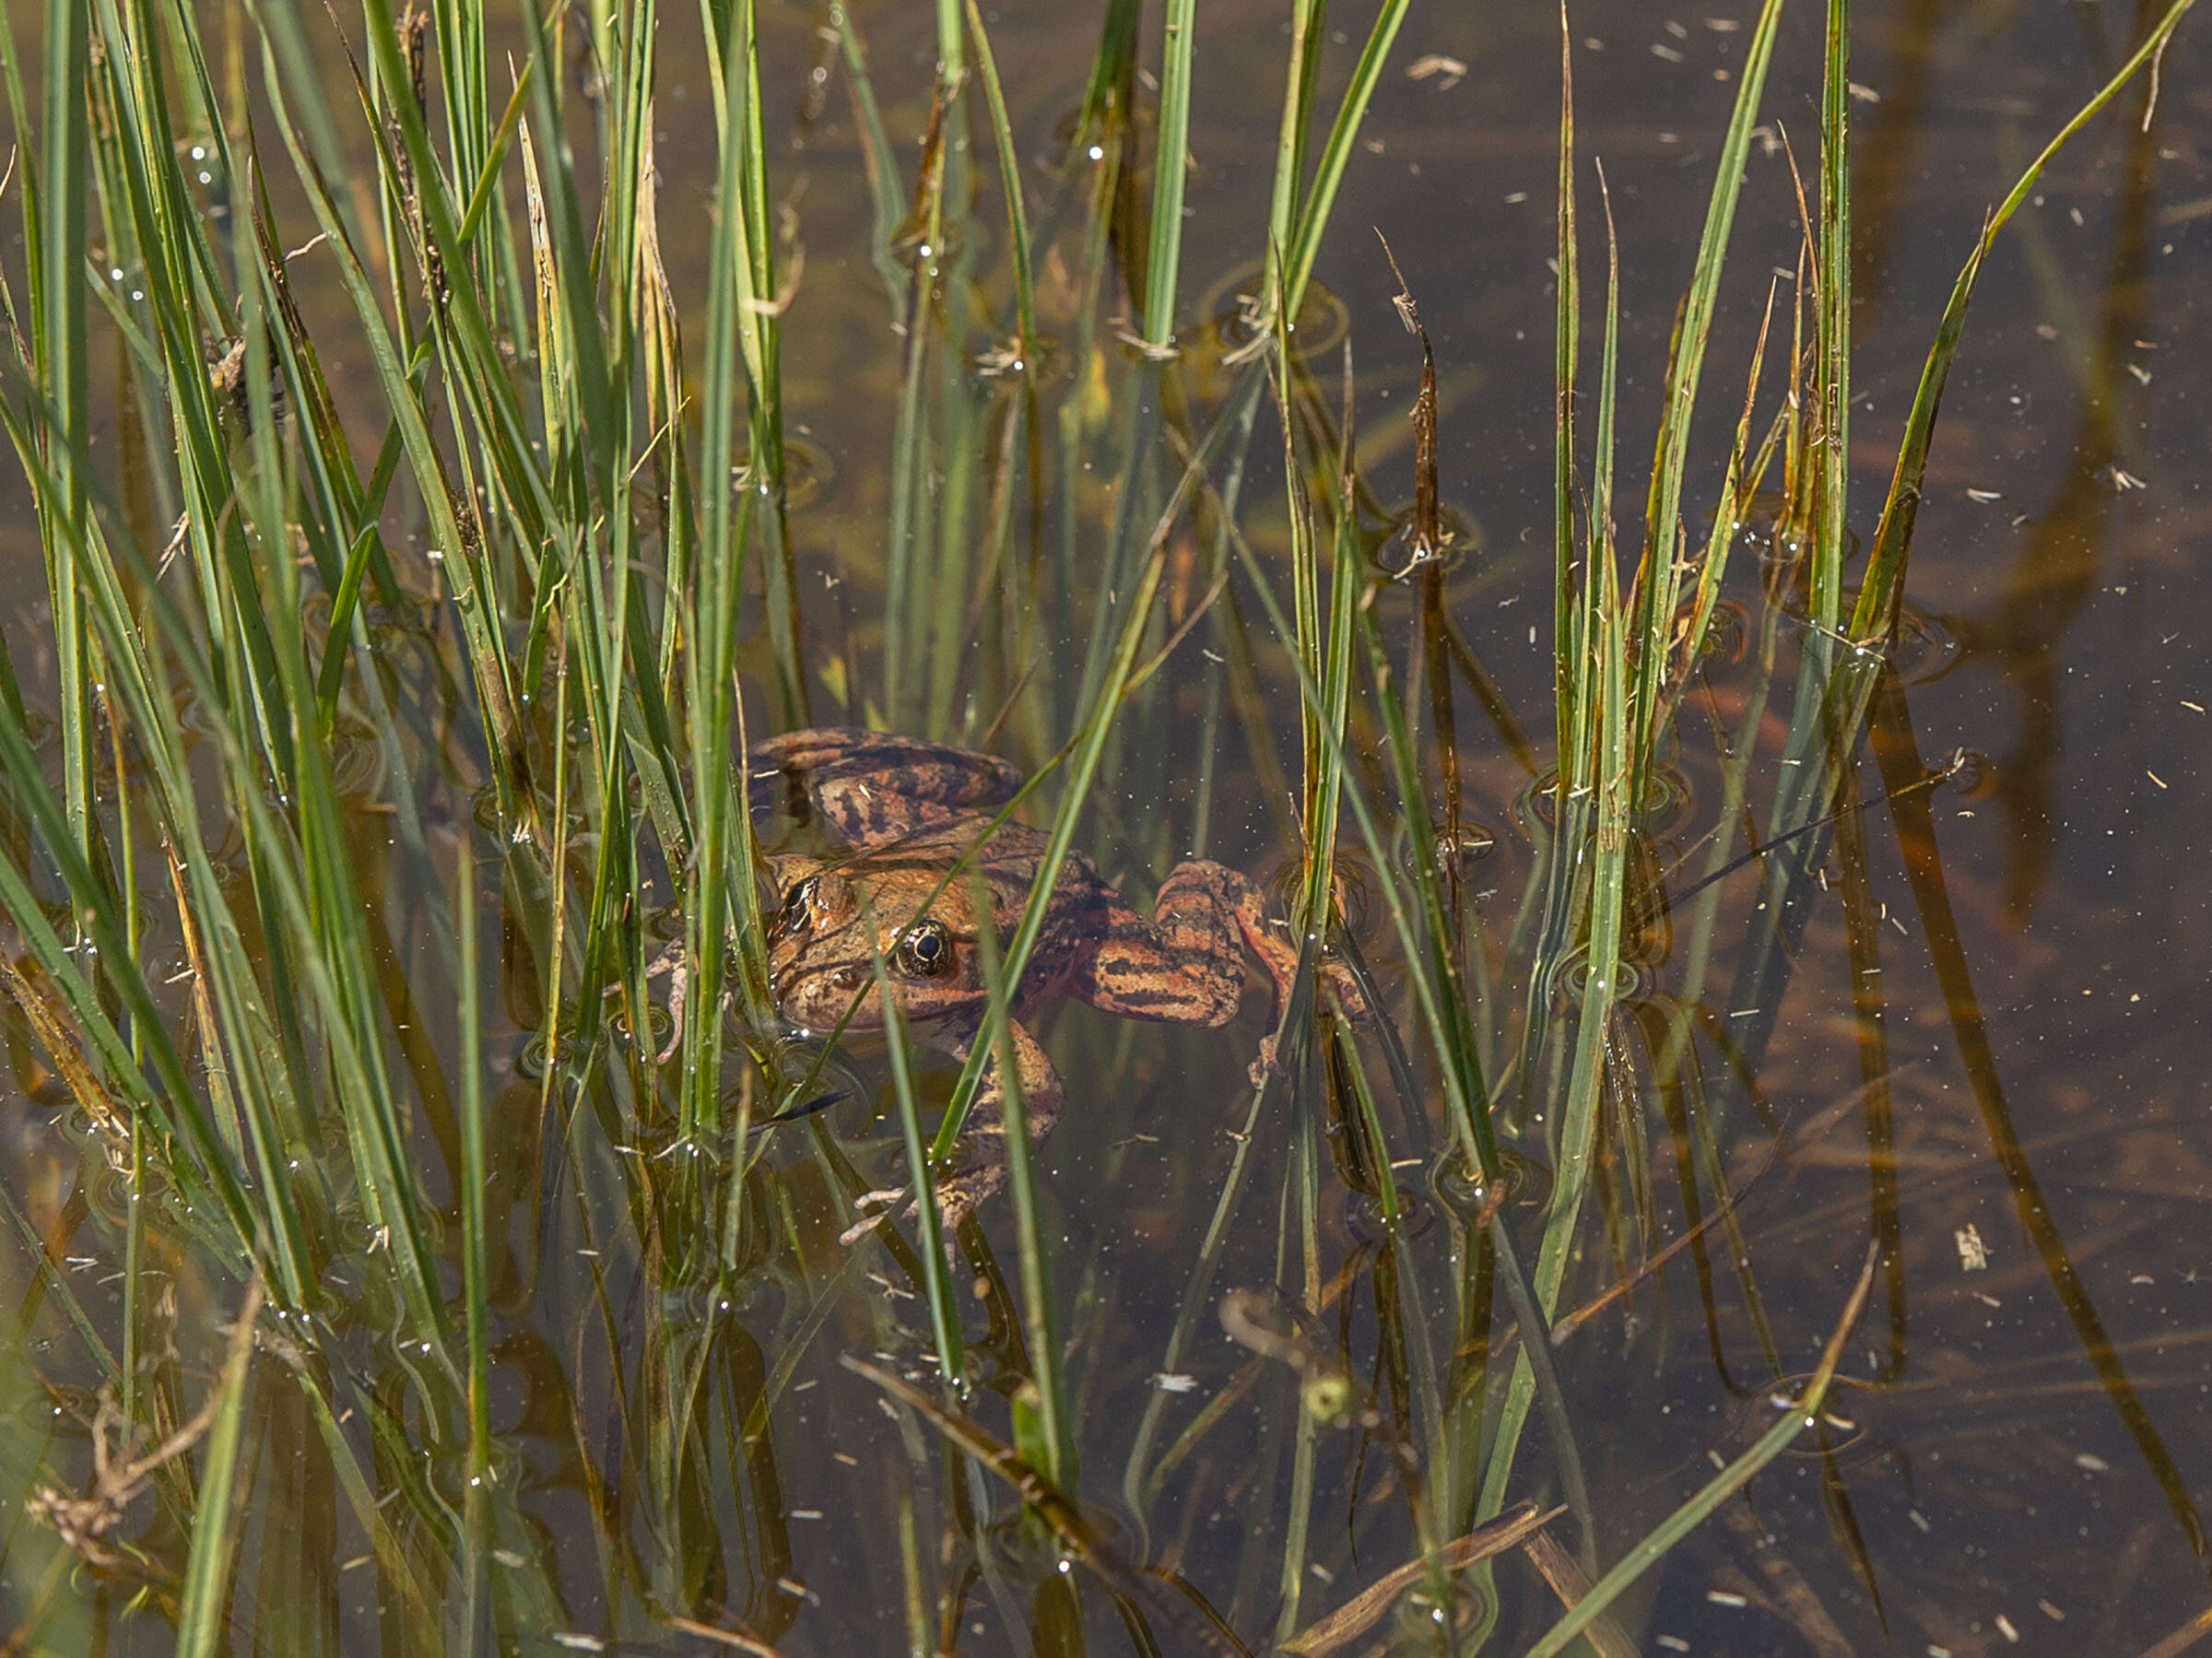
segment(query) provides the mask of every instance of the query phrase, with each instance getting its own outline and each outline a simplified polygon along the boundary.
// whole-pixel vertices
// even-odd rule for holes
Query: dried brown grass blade
[[[1395,1603],[1402,1594],[1426,1579],[1432,1564],[1423,1558],[1399,1568],[1326,1617],[1310,1626],[1277,1650],[1300,1658],[1325,1658],[1371,1628]],[[1453,1574],[1477,1561],[1501,1554],[1541,1535],[1541,1529],[1567,1511],[1563,1506],[1540,1514],[1533,1502],[1524,1501],[1482,1525],[1442,1546],[1435,1568]]]
[[[1591,1581],[1582,1568],[1547,1533],[1538,1531],[1524,1541],[1523,1550],[1564,1606],[1572,1606],[1589,1592]],[[1638,1649],[1608,1617],[1600,1616],[1582,1634],[1603,1658],[1636,1658]]]

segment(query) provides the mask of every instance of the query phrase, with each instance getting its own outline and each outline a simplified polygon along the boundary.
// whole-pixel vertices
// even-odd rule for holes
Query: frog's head
[[[930,901],[943,867],[887,859],[861,859],[836,865],[807,856],[771,859],[771,871],[781,897],[767,928],[771,992],[781,1014],[806,1031],[829,1032],[853,1009],[848,1028],[878,1029],[886,1022],[873,965],[878,954],[903,1017],[921,1023],[959,1013],[982,999],[971,908],[964,894],[949,889]]]

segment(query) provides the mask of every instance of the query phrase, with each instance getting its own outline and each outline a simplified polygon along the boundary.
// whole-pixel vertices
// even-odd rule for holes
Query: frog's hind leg
[[[956,1170],[936,1184],[937,1204],[947,1228],[954,1229],[1006,1184],[1008,1168],[1004,1108],[1005,1088],[996,1053],[986,1064],[971,1114],[959,1139]],[[1031,1146],[1042,1141],[1055,1123],[1064,1101],[1064,1088],[1048,1055],[1021,1023],[1010,1020],[1007,1027],[1023,1102],[1023,1112]],[[981,1031],[933,1033],[933,1042],[964,1064],[977,1041],[985,1040]]]
[[[1116,899],[1097,943],[1077,968],[1068,994],[1115,1016],[1214,1028],[1226,1024],[1236,1017],[1245,982],[1242,953],[1254,935],[1279,951],[1279,942],[1265,936],[1265,909],[1260,891],[1242,875],[1209,861],[1191,861],[1178,866],[1159,887],[1149,923]],[[1250,907],[1250,921],[1240,912]]]
[[[1175,868],[1159,889],[1152,923],[1144,923],[1130,911],[1117,917],[1088,963],[1087,978],[1071,987],[1072,993],[1105,1011],[1125,1016],[1218,1028],[1234,1017],[1245,982],[1244,951],[1259,958],[1273,989],[1268,1033],[1252,1069],[1255,1087],[1275,1068],[1273,1028],[1280,1026],[1300,954],[1270,915],[1265,893],[1248,877],[1224,865],[1194,859]],[[1369,1009],[1356,984],[1338,964],[1330,962],[1324,969],[1344,1011],[1353,1018],[1366,1017]]]
[[[1178,864],[1158,890],[1151,923],[1124,910],[1114,917],[1088,963],[1085,977],[1070,991],[1093,1005],[1120,1016],[1218,1028],[1235,1017],[1245,983],[1244,955],[1247,950],[1262,963],[1274,993],[1271,1018],[1278,1023],[1297,969],[1299,952],[1270,915],[1265,895],[1249,877],[1227,866],[1202,859]],[[1347,1009],[1358,1017],[1365,1010],[1353,992]]]

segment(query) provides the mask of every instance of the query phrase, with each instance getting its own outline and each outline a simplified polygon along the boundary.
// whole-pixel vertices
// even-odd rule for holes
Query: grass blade
[[[253,1331],[263,1300],[259,1281],[251,1285],[233,1323],[228,1358],[215,1385],[206,1456],[197,1479],[197,1501],[178,1617],[177,1652],[182,1658],[211,1658],[229,1648],[227,1620],[238,1539],[237,1520],[246,1493],[237,1489],[247,1392],[254,1352]]]
[[[1677,1543],[1744,1487],[1818,1418],[1841,1359],[1843,1344],[1861,1315],[1873,1285],[1877,1252],[1871,1248],[1858,1281],[1807,1384],[1787,1405],[1773,1427],[1630,1550],[1592,1587],[1591,1592],[1529,1649],[1527,1658],[1550,1658],[1566,1650],[1582,1632]]]

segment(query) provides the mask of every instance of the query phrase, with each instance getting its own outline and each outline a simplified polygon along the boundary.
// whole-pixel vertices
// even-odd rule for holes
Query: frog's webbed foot
[[[1258,888],[1240,876],[1243,889],[1237,899],[1236,914],[1245,944],[1264,963],[1276,988],[1274,1016],[1278,1023],[1297,970],[1300,951],[1292,943],[1288,930],[1276,925]],[[1358,981],[1347,966],[1332,955],[1322,954],[1318,969],[1346,1017],[1359,1022],[1371,1017],[1371,1011]],[[1263,1054],[1272,1069],[1272,1054]]]
[[[653,1064],[665,1064],[677,1050],[683,1035],[689,973],[688,958],[681,936],[669,942],[646,967],[646,980],[667,975],[670,981],[667,1010],[671,1028],[664,1046],[653,1054]],[[624,983],[618,982],[605,986],[603,997],[610,998],[624,991]],[[643,1017],[634,1019],[638,1031],[646,1028]]]
[[[654,1065],[665,1064],[676,1055],[685,1034],[690,972],[690,958],[681,935],[670,941],[646,967],[646,980],[665,976],[670,981],[666,1006],[670,1028],[663,1046],[653,1055]],[[724,1007],[730,1005],[732,992],[725,986],[721,1001]],[[608,986],[605,994],[612,995],[623,988],[618,984]]]
[[[1278,1024],[1297,973],[1300,951],[1272,916],[1265,896],[1256,884],[1238,871],[1201,859],[1180,864],[1162,884],[1156,905],[1155,927],[1165,935],[1178,925],[1189,925],[1188,913],[1210,909],[1219,918],[1211,924],[1225,932],[1231,926],[1244,947],[1260,960],[1275,990],[1273,1018]],[[1323,956],[1319,968],[1346,1016],[1359,1021],[1370,1017],[1370,1009],[1357,981],[1346,966],[1332,957]],[[1266,1071],[1275,1069],[1271,1042],[1262,1052],[1260,1066]]]
[[[1006,1181],[1006,1165],[1002,1161],[987,1167],[969,1167],[938,1182],[935,1192],[942,1226],[947,1234],[957,1232],[982,1204],[1003,1188]],[[911,1219],[918,1211],[918,1199],[909,1205],[907,1214]]]
[[[936,1185],[937,1206],[947,1229],[953,1229],[1006,1184],[1008,1171],[1004,1105],[1005,1089],[997,1057],[993,1055],[982,1073],[974,1103],[958,1145],[956,1168]],[[1030,1140],[1033,1147],[1049,1135],[1060,1113],[1065,1096],[1057,1073],[1040,1044],[1018,1020],[1008,1024]],[[935,1032],[932,1041],[963,1064],[981,1035],[980,1031]]]
[[[748,810],[757,817],[767,817],[782,803],[803,822],[816,808],[833,835],[851,846],[865,846],[897,839],[958,813],[994,809],[1011,797],[1023,782],[1021,770],[1002,759],[956,747],[851,728],[815,728],[786,733],[755,747],[748,755]]]
[[[1255,1089],[1264,1088],[1271,1078],[1277,1078],[1286,1075],[1278,1058],[1276,1036],[1271,1030],[1261,1038],[1257,1054],[1247,1069],[1248,1079]]]

